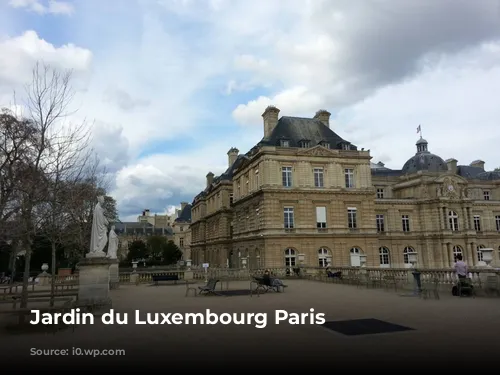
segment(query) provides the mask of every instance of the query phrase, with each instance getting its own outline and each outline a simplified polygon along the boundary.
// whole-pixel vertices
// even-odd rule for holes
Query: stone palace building
[[[334,132],[329,125],[330,112],[319,110],[313,118],[279,117],[279,109],[270,105],[263,114],[264,138],[247,153],[242,155],[235,147],[228,151],[228,169],[218,177],[209,172],[206,177],[206,188],[192,201],[191,254],[194,264],[209,263],[211,267],[292,267],[300,263],[311,266],[358,266],[403,268],[411,266],[409,254],[416,253],[419,267],[436,268],[452,266],[456,255],[461,253],[469,265],[483,265],[481,248],[495,248],[493,264],[500,264],[500,172],[484,170],[484,161],[475,161],[468,165],[458,165],[455,159],[445,160],[430,152],[427,141],[421,138],[416,142],[416,153],[398,170],[387,169],[383,163],[372,164],[369,151],[361,150]]]

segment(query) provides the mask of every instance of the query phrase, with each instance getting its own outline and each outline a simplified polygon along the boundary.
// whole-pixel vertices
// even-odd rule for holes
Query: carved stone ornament
[[[428,186],[427,185],[423,185],[421,188],[421,197],[424,198],[428,198],[429,196]]]
[[[446,178],[443,182],[442,189],[443,195],[449,197],[457,197],[459,193],[459,189],[457,183],[453,180],[449,178]]]

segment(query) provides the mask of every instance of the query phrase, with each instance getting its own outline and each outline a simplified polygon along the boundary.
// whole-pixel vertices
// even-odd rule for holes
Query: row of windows
[[[283,213],[284,211],[284,229],[291,229],[295,228],[294,211],[294,207],[285,207]],[[318,229],[322,229],[327,228],[326,207],[316,207],[316,221]],[[348,228],[353,229],[358,228],[357,212],[357,208],[353,207],[347,207],[347,220]],[[402,229],[405,233],[410,231],[410,220],[409,215],[402,215]],[[384,219],[384,215],[376,215],[377,227],[378,231],[385,231]]]
[[[319,267],[324,267],[331,266],[332,257],[330,251],[326,248],[323,247],[318,250],[318,263]],[[379,262],[380,266],[387,267],[391,265],[390,249],[386,247],[379,247]],[[296,266],[297,262],[297,251],[291,248],[289,248],[284,250],[285,266],[290,267]],[[351,266],[358,266],[361,264],[360,257],[363,253],[361,249],[357,247],[350,248],[350,260]],[[403,261],[405,265],[411,265],[410,258],[410,254],[415,254],[416,252],[414,248],[408,246],[403,249]],[[455,262],[457,255],[463,256],[463,249],[459,245],[453,246],[453,258]],[[483,261],[483,254],[480,250],[486,247],[483,245],[478,245],[476,251],[478,262]],[[500,258],[500,245],[498,248]]]
[[[292,173],[292,167],[282,167],[282,183],[283,187],[292,187],[292,180],[293,182]],[[324,187],[324,168],[313,168],[314,186],[319,188]],[[345,188],[355,188],[354,175],[354,169],[346,168],[344,170]]]
[[[302,148],[307,148],[311,147],[311,141],[307,140],[303,140],[299,141],[299,147]],[[286,139],[281,139],[280,142],[280,146],[283,147],[290,147],[290,141]],[[344,150],[350,150],[350,144],[347,142],[341,142],[341,149]],[[322,141],[317,144],[330,150],[330,143],[326,141]]]
[[[458,214],[454,211],[449,211],[448,214],[448,219],[449,229],[453,231],[457,231],[460,229],[459,222],[459,218]],[[483,230],[482,229],[481,219],[480,215],[473,215],[473,222],[474,230],[479,232]],[[496,215],[495,218],[495,223],[496,231],[500,231],[500,215]]]
[[[376,198],[379,199],[383,199],[385,196],[385,189],[383,188],[377,188],[376,191]],[[483,199],[486,200],[490,200],[491,196],[490,191],[488,190],[483,190]]]
[[[295,227],[294,212],[294,207],[284,207],[284,229],[292,229]],[[316,221],[318,230],[327,228],[326,207],[316,207]],[[355,229],[358,227],[357,222],[357,208],[353,207],[349,207],[347,210],[347,220],[348,228]],[[449,215],[449,228],[454,231],[459,230],[458,216],[456,212],[450,210]],[[378,232],[386,232],[385,218],[383,214],[376,214],[376,227]],[[410,216],[404,213],[401,217],[401,230],[404,232],[410,232],[411,228],[410,223]],[[473,217],[474,231],[481,231],[481,219],[480,215],[474,215]],[[496,230],[500,232],[500,214],[495,217]]]

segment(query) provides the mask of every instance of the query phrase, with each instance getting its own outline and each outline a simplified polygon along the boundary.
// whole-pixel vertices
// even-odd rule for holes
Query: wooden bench
[[[178,275],[176,274],[152,274],[152,276],[151,276],[154,283],[154,285],[159,285],[159,282],[162,281],[174,281],[174,285],[178,283],[176,282],[180,280]]]

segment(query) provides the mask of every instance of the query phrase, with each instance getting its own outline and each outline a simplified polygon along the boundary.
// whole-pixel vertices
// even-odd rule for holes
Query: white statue
[[[88,257],[105,257],[104,249],[108,240],[107,235],[107,227],[109,223],[107,219],[104,214],[104,196],[98,196],[98,202],[94,209],[91,234],[90,249]]]
[[[109,234],[109,241],[108,246],[107,257],[111,259],[117,259],[117,252],[119,244],[119,239],[116,233],[115,232],[115,227],[116,226],[112,225]]]

